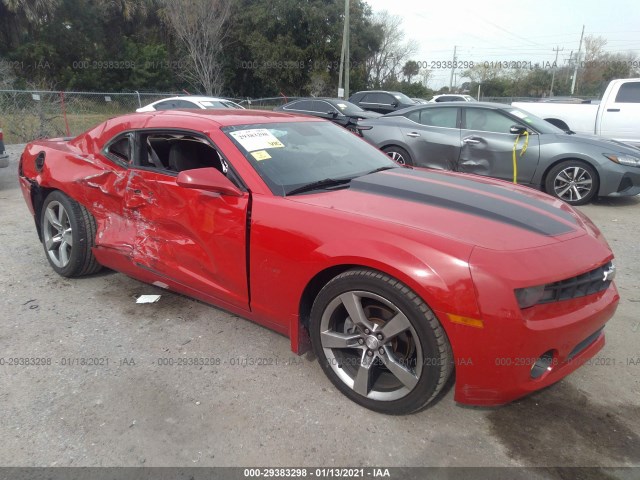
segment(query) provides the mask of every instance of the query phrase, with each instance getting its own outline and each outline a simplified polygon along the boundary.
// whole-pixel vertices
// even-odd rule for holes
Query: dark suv
[[[349,102],[353,103],[366,110],[378,112],[384,114],[412,106],[416,105],[416,102],[401,92],[389,91],[362,91],[354,94],[349,98]]]

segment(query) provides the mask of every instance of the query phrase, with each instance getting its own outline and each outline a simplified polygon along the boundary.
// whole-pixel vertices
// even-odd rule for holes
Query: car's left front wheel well
[[[299,306],[299,315],[300,323],[307,329],[309,328],[310,316],[311,310],[316,297],[320,291],[330,280],[344,272],[353,268],[360,267],[359,265],[354,265],[346,264],[330,267],[318,273],[309,281],[302,294]]]

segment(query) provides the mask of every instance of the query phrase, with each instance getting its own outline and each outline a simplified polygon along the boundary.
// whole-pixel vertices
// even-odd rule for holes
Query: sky
[[[481,1],[461,0],[452,3],[412,0],[366,0],[375,12],[385,10],[402,18],[406,39],[416,44],[417,52],[413,59],[434,68],[428,86],[433,89],[449,84],[452,69],[431,62],[453,60],[454,45],[458,62],[483,62],[512,61],[526,65],[537,62],[546,65],[555,61],[556,55],[555,48],[561,49],[558,53],[558,66],[566,65],[572,51],[577,53],[583,24],[585,28],[585,36],[590,34],[603,37],[608,41],[603,50],[616,53],[634,52],[640,58],[640,0],[557,0],[518,1],[488,0]],[[458,85],[465,80],[456,77]]]

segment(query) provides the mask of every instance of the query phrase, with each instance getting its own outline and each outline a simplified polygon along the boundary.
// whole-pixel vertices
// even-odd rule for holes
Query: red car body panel
[[[391,194],[379,195],[365,180],[349,189],[288,197],[274,195],[247,159],[220,129],[224,126],[281,122],[322,121],[306,117],[255,111],[195,112],[166,111],[132,115],[112,119],[70,141],[59,139],[29,143],[20,163],[20,184],[26,201],[37,222],[43,192],[59,189],[86,207],[98,222],[94,254],[101,264],[144,281],[185,294],[216,305],[290,337],[293,352],[302,353],[309,347],[304,315],[309,309],[307,292],[353,265],[384,271],[409,286],[432,308],[450,339],[456,362],[456,402],[479,405],[499,405],[560,380],[604,346],[603,326],[613,314],[619,298],[614,284],[598,294],[520,309],[513,289],[546,284],[583,274],[614,258],[604,238],[590,221],[565,204],[533,190],[486,178],[470,183],[467,176],[451,173],[431,173],[428,178],[406,171],[381,172],[372,177],[392,186],[406,181],[435,191],[442,187],[461,196],[470,195],[527,213],[558,228],[561,233],[549,236],[522,225],[442,205],[421,203],[412,197],[396,198]],[[143,129],[175,129],[198,132],[210,138],[245,184],[241,196],[230,196],[177,186],[175,177],[148,170],[119,166],[105,157],[100,149],[119,132]],[[554,367],[539,378],[531,379],[531,361],[551,349],[554,353]],[[481,321],[481,328],[452,321],[452,315]],[[590,343],[569,359],[578,345],[591,336]],[[35,160],[44,151],[45,165],[38,170]]]

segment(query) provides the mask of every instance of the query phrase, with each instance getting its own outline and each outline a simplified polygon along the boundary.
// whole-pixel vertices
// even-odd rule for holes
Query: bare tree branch
[[[187,61],[189,67],[178,72],[181,76],[197,89],[202,90],[208,95],[220,94],[223,86],[222,68],[219,58],[226,35],[226,22],[230,15],[231,0],[187,0],[183,1],[163,0],[162,17],[176,38],[183,46],[188,56]]]
[[[381,39],[380,48],[370,56],[366,62],[366,70],[368,86],[374,88],[379,88],[386,82],[390,80],[395,80],[401,76],[403,67],[410,56],[416,52],[416,46],[404,41],[405,37],[402,27],[402,21],[400,17],[395,15],[391,15],[385,11],[375,14],[374,24],[379,28]]]

